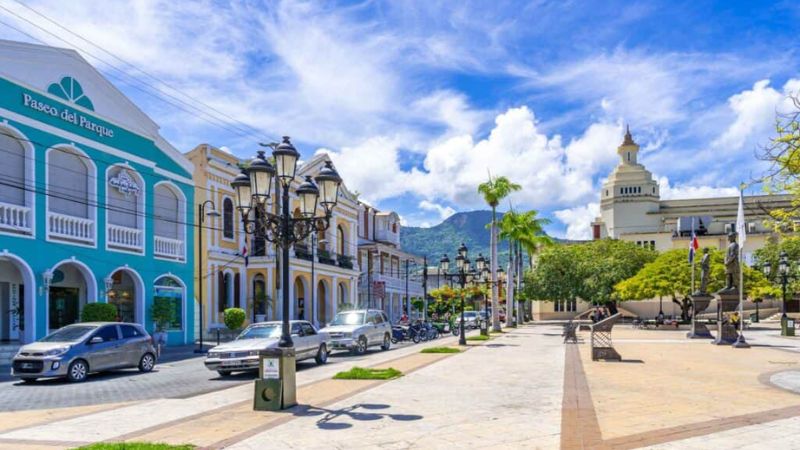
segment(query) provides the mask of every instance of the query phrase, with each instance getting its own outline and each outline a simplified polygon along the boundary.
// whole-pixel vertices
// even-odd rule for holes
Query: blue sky
[[[739,183],[757,176],[765,169],[753,154],[770,136],[776,109],[782,108],[787,94],[800,90],[797,37],[800,33],[800,3],[754,1],[531,2],[373,1],[359,2],[103,2],[30,1],[27,5],[89,41],[83,41],[12,0],[0,0],[0,18],[47,44],[77,48],[162,126],[162,135],[184,152],[203,142],[226,148],[238,156],[251,156],[258,142],[289,134],[306,158],[318,151],[329,151],[349,188],[379,207],[398,211],[409,225],[434,225],[453,212],[483,207],[474,187],[489,175],[506,175],[525,188],[501,207],[535,208],[554,220],[548,231],[559,236],[588,237],[588,224],[597,211],[599,185],[616,163],[616,151],[627,123],[642,146],[642,162],[659,178],[664,198],[731,195]],[[28,41],[35,40],[0,24],[0,37]],[[137,69],[113,60],[92,44],[133,64]],[[59,39],[16,16],[12,12],[54,33]],[[164,83],[141,74],[141,69]]]

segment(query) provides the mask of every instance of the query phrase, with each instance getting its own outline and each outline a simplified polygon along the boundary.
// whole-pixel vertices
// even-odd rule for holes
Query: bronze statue
[[[703,256],[700,263],[701,269],[700,286],[696,294],[705,295],[707,292],[707,288],[710,271],[710,259],[709,250],[706,246],[703,250]]]
[[[740,270],[739,257],[739,246],[736,240],[737,235],[734,231],[728,234],[729,243],[724,260],[726,275],[726,287],[720,292],[731,293],[739,292],[739,274]]]

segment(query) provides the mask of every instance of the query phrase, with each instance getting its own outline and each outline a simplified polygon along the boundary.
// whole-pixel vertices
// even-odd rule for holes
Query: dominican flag
[[[245,243],[242,249],[242,250],[241,254],[244,259],[245,265],[245,267],[247,267],[249,263],[249,259],[248,252],[247,243],[245,239]]]
[[[693,263],[696,251],[699,249],[699,243],[697,237],[695,233],[694,224],[694,220],[692,220],[692,231],[689,249],[689,263],[691,264]]]

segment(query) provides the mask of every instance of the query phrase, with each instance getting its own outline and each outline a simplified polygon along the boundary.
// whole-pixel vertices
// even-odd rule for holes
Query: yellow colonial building
[[[234,192],[230,185],[234,177],[240,173],[239,166],[243,161],[229,153],[207,144],[201,144],[185,155],[195,167],[196,203],[202,204],[206,202],[202,244],[195,247],[202,257],[203,267],[195,277],[195,285],[203,284],[203,305],[195,310],[203,312],[204,336],[213,336],[215,329],[223,328],[223,311],[229,307],[240,307],[247,312],[248,321],[279,320],[282,316],[281,306],[282,289],[289,289],[291,301],[290,318],[310,320],[320,327],[328,323],[339,309],[356,304],[359,269],[356,256],[358,248],[357,226],[359,205],[355,196],[342,183],[339,196],[328,230],[309,236],[306,242],[296,244],[290,252],[290,286],[281,286],[275,245],[263,239],[244,233],[241,218],[234,206]],[[317,174],[330,158],[325,154],[319,154],[307,161],[298,163],[296,180],[302,180],[304,176]],[[291,210],[299,214],[299,201],[292,190],[290,194]],[[207,215],[212,210],[218,214]]]

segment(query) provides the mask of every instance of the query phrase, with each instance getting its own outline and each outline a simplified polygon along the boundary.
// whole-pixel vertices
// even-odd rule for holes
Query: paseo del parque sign
[[[22,101],[25,106],[34,110],[41,112],[91,131],[102,137],[114,137],[114,131],[107,127],[98,124],[79,112],[66,107],[62,108],[36,99],[28,93],[22,93]]]

